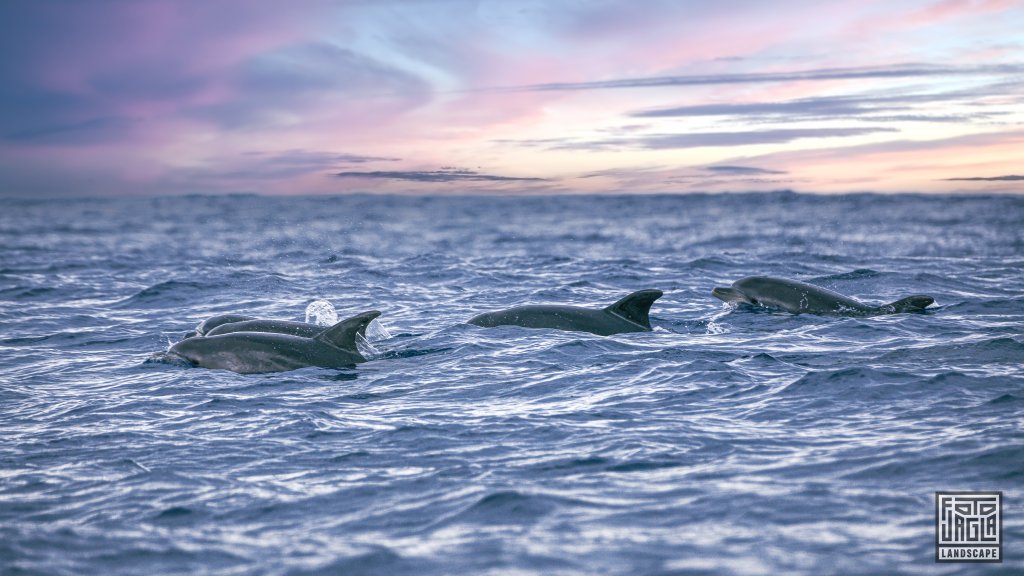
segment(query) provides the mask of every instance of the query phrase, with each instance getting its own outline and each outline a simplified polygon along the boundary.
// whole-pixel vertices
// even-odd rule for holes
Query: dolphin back
[[[878,310],[880,314],[888,314],[914,312],[922,311],[928,306],[934,303],[934,298],[926,295],[913,295],[880,307]]]
[[[254,317],[245,315],[235,314],[223,314],[211,317],[199,323],[193,331],[186,333],[185,339],[198,336],[206,336],[212,330],[222,325],[244,321],[253,320]]]
[[[278,333],[310,338],[314,337],[323,332],[324,327],[301,322],[258,319],[222,324],[207,332],[205,336],[212,336],[237,332],[263,332]]]
[[[606,311],[643,327],[648,331],[652,330],[649,320],[649,311],[653,303],[663,295],[662,291],[654,289],[645,289],[630,294],[604,309]]]
[[[380,315],[379,311],[371,310],[341,321],[319,333],[314,339],[320,342],[345,351],[356,352],[356,336],[365,336],[365,331],[369,323]]]

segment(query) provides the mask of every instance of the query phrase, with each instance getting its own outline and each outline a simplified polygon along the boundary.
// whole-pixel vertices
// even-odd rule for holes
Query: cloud
[[[842,160],[852,155],[899,154],[926,155],[931,156],[946,150],[967,150],[974,149],[983,150],[998,146],[1005,146],[1019,150],[1024,144],[1024,130],[961,135],[944,138],[921,140],[912,139],[890,140],[836,148],[821,148],[775,152],[744,159],[764,161],[774,165],[773,159],[782,159],[802,161],[809,159],[833,159]]]
[[[1024,175],[1003,175],[1005,176],[985,177],[964,177],[946,178],[945,181],[982,181],[986,182],[999,181],[1024,181]]]
[[[1021,73],[1024,69],[1022,65],[993,65],[953,67],[922,64],[907,64],[890,66],[810,69],[787,72],[695,75],[656,76],[642,78],[627,78],[588,82],[557,82],[498,88],[494,90],[555,91],[596,90],[627,88],[655,88],[671,86],[691,86],[809,81],[856,80],[882,78],[898,79],[930,77],[1008,75]]]
[[[210,158],[203,168],[190,171],[188,176],[196,180],[219,180],[224,179],[257,181],[287,179],[314,173],[326,173],[342,164],[358,164],[399,161],[399,158],[380,157],[346,153],[338,153],[322,151],[311,151],[298,149],[280,152],[268,152],[256,151],[248,152],[232,157]]]
[[[977,173],[983,170],[990,173],[1013,175],[1013,168],[1019,164],[1020,151],[1024,145],[1024,130],[996,131],[924,140],[912,139],[899,139],[837,147],[811,147],[795,150],[781,150],[762,154],[737,157],[722,163],[764,165],[783,170],[810,183],[808,189],[824,192],[847,192],[853,190],[932,192],[948,192],[954,189],[946,178],[956,178],[963,174]],[[988,182],[1001,182],[1003,187],[1022,181],[1009,179]],[[981,180],[967,180],[977,186],[987,181]]]
[[[285,47],[253,56],[233,71],[228,82],[235,97],[209,106],[195,107],[194,112],[198,117],[213,121],[228,129],[256,127],[292,126],[299,117],[309,125],[348,116],[351,124],[361,121],[373,122],[374,118],[395,116],[401,112],[419,107],[430,101],[432,90],[427,82],[416,75],[366,55],[326,43],[304,43]]]
[[[677,134],[657,134],[628,137],[584,140],[560,139],[510,140],[495,140],[494,143],[519,145],[529,147],[543,147],[553,150],[605,150],[628,149],[662,150],[707,147],[725,147],[768,144],[782,144],[802,139],[813,138],[836,138],[862,136],[878,133],[899,132],[895,128],[879,127],[866,127],[862,128],[786,128],[744,131],[714,132],[700,132]]]
[[[497,182],[546,181],[550,179],[533,177],[515,177],[486,174],[467,169],[443,168],[435,171],[347,171],[339,172],[333,175],[342,178],[364,178],[436,183],[441,182]]]
[[[279,96],[327,92],[341,96],[399,96],[410,94],[418,96],[429,89],[428,85],[418,77],[370,56],[328,43],[308,43],[288,46],[275,51],[259,54],[247,61],[242,68],[237,81],[243,93]]]
[[[905,16],[905,20],[917,26],[929,24],[937,21],[981,13],[1004,11],[1018,6],[1014,0],[984,0],[980,2],[959,0],[942,0],[923,7]]]
[[[13,141],[25,144],[34,144],[89,145],[101,142],[115,141],[125,138],[136,124],[133,120],[115,117],[97,117],[85,121],[30,127],[0,135],[4,140]]]
[[[733,175],[742,176],[765,175],[779,175],[788,173],[784,171],[773,170],[755,167],[730,165],[716,165],[704,167],[704,170],[720,175]]]
[[[232,69],[251,54],[271,49],[298,36],[296,11],[279,11],[266,2],[175,3],[162,0],[143,2],[8,2],[0,4],[0,20],[6,23],[0,44],[0,138],[59,144],[120,142],[130,135],[97,128],[108,122],[136,122],[175,114],[179,111],[230,97],[230,88],[224,85]],[[160,124],[166,139],[168,122]]]
[[[869,94],[815,97],[773,102],[716,103],[691,105],[630,112],[627,116],[643,118],[710,117],[717,116],[774,121],[837,119],[849,119],[873,121],[905,121],[960,122],[1009,114],[1003,110],[979,112],[977,108],[993,105],[992,98],[1019,95],[1021,88],[1021,82],[1002,82],[964,90],[926,93],[894,94]],[[950,113],[948,107],[951,103],[971,106],[971,112]],[[941,113],[929,113],[929,106],[935,104],[946,105]]]
[[[813,98],[782,102],[744,103],[721,103],[685,106],[633,112],[628,116],[650,118],[749,115],[856,115],[864,112],[864,105],[849,98],[833,97],[829,98]]]
[[[335,162],[350,163],[355,163],[359,164],[363,163],[387,161],[400,161],[402,158],[386,157],[370,156],[351,154],[332,155]]]
[[[321,168],[332,165],[341,164],[360,164],[376,162],[390,162],[402,160],[400,158],[375,156],[347,153],[338,153],[322,151],[311,151],[300,149],[278,152],[266,152],[258,151],[248,152],[243,155],[266,165],[306,168]]]
[[[618,179],[631,178],[641,175],[654,174],[663,174],[667,167],[662,166],[647,166],[643,167],[637,166],[625,166],[627,167],[613,168],[594,171],[577,176],[577,178],[583,179],[594,178],[614,178]]]
[[[612,184],[602,184],[605,189],[626,190],[640,192],[700,191],[704,192],[746,190],[776,190],[789,187],[804,180],[798,178],[790,177],[788,172],[750,166],[732,165],[713,165],[711,166],[636,166],[602,170],[581,175],[578,179],[591,179],[598,178]]]
[[[374,125],[431,101],[432,87],[418,75],[382,57],[323,40],[317,29],[326,27],[327,3],[315,1],[287,11],[266,0],[181,3],[165,0],[142,2],[75,2],[0,3],[0,20],[8,24],[0,42],[0,140],[61,145],[133,142],[150,127],[141,124],[159,118],[162,141],[204,129],[222,135],[238,130],[316,126],[333,123],[359,129]],[[131,125],[131,132],[111,126]]]

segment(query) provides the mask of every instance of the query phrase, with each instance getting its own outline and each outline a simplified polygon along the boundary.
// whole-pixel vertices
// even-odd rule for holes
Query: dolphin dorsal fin
[[[356,336],[364,336],[367,325],[381,314],[378,310],[371,310],[338,322],[314,337],[315,340],[322,342],[343,350],[356,350]]]
[[[649,311],[652,304],[663,295],[662,291],[654,289],[647,289],[632,293],[613,304],[605,308],[606,311],[643,327],[648,330],[651,330],[649,319]]]

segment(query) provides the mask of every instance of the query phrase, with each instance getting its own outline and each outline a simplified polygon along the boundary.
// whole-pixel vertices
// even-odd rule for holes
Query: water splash
[[[392,335],[383,323],[378,318],[369,323],[366,329],[366,339],[371,342],[391,339]]]
[[[374,360],[384,358],[385,352],[372,343],[392,338],[392,336],[385,326],[376,318],[367,325],[364,335],[357,335],[356,340],[357,350],[368,360]]]
[[[357,335],[355,340],[357,349],[360,354],[369,361],[376,360],[382,358],[384,355],[382,351],[371,343],[367,338],[361,335]]]
[[[320,326],[332,326],[338,322],[338,316],[334,307],[329,301],[320,299],[312,302],[307,307],[305,313],[305,322],[314,324]]]
[[[730,330],[724,326],[718,323],[718,321],[728,315],[733,310],[733,306],[727,303],[726,303],[721,311],[710,316],[707,320],[706,329],[708,334],[721,334],[726,333]]]
[[[169,351],[157,352],[153,353],[143,361],[144,365],[158,364],[181,367],[190,367],[194,366],[191,362],[181,356],[173,353]]]

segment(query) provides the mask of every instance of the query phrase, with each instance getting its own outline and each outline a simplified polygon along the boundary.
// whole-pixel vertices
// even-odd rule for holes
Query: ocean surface
[[[0,574],[26,574],[973,574],[1024,571],[1024,196],[825,195],[771,194],[492,198],[360,196],[281,198],[240,196],[105,200],[4,200],[0,212]],[[227,311],[297,321],[317,298],[329,300],[343,317],[374,308],[383,311],[364,348],[372,360],[349,370],[308,369],[252,376],[149,361],[204,318]],[[709,296],[712,289],[756,273],[811,282],[877,305],[919,292],[936,298],[928,312],[866,318],[834,318],[733,308]],[[651,310],[652,332],[609,336],[511,327],[481,328],[464,323],[478,313],[531,302],[601,307],[644,287],[666,292]],[[935,563],[935,491],[1002,490],[1005,562],[1001,566]]]

